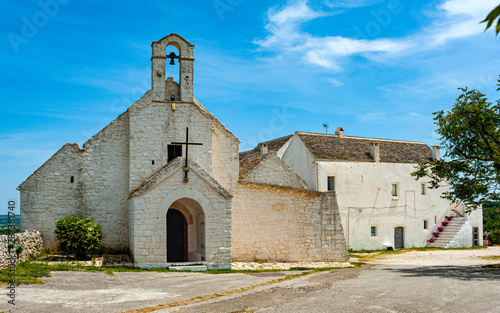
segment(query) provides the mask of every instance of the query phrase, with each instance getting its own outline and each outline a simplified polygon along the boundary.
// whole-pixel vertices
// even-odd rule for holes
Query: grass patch
[[[362,259],[367,259],[380,256],[398,254],[414,251],[425,251],[448,250],[472,250],[485,249],[488,247],[478,246],[479,247],[459,248],[450,248],[428,247],[416,247],[404,249],[392,250],[349,250],[350,257]]]
[[[500,262],[500,256],[484,256],[480,258],[483,258],[481,259],[488,260],[499,260]]]

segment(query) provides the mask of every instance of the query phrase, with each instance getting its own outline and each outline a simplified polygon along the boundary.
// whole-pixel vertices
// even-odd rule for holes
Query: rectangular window
[[[371,237],[376,237],[377,235],[377,227],[375,226],[371,226]]]
[[[424,220],[424,229],[427,230],[428,228],[428,220]]]
[[[392,195],[393,197],[397,197],[398,195],[398,185],[396,184],[392,184]]]
[[[168,145],[168,162],[178,157],[182,156],[182,145]]]
[[[421,185],[421,195],[425,195],[426,193],[426,185],[427,184],[423,183]]]
[[[333,176],[328,176],[328,190],[331,191],[335,191],[335,177]]]

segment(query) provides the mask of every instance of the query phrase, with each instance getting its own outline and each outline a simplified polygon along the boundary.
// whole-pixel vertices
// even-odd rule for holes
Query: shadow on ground
[[[387,268],[386,270],[402,274],[403,277],[438,277],[469,281],[500,281],[500,268],[490,268],[478,266],[477,267],[463,266],[429,266],[425,267],[405,268]]]

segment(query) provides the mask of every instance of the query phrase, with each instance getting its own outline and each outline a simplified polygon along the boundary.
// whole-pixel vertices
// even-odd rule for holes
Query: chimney
[[[335,132],[335,136],[336,135],[340,138],[344,138],[344,131],[342,127],[338,127]]]
[[[432,157],[433,161],[437,161],[441,160],[440,153],[440,146],[438,145],[434,145],[436,146],[432,146]]]
[[[375,162],[380,162],[380,143],[378,142],[372,142],[374,143],[370,143],[370,153]]]
[[[266,143],[261,143],[260,146],[260,152],[261,154],[265,154],[268,153],[268,144]]]

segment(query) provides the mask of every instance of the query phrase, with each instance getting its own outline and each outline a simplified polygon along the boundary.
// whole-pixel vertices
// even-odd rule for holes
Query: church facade
[[[81,214],[95,218],[103,227],[103,249],[109,252],[130,252],[138,267],[158,267],[180,262],[205,262],[209,268],[230,268],[232,261],[348,261],[348,255],[335,192],[315,190],[275,153],[263,149],[242,157],[239,153],[239,139],[193,97],[194,46],[179,35],[171,34],[152,44],[152,89],[147,92],[126,111],[81,146],[72,143],[66,144],[18,187],[21,193],[21,229],[38,229],[42,234],[45,247],[53,251],[57,245],[54,233],[55,222],[66,215]],[[179,83],[167,76],[166,63],[170,58],[170,63],[179,62]]]

